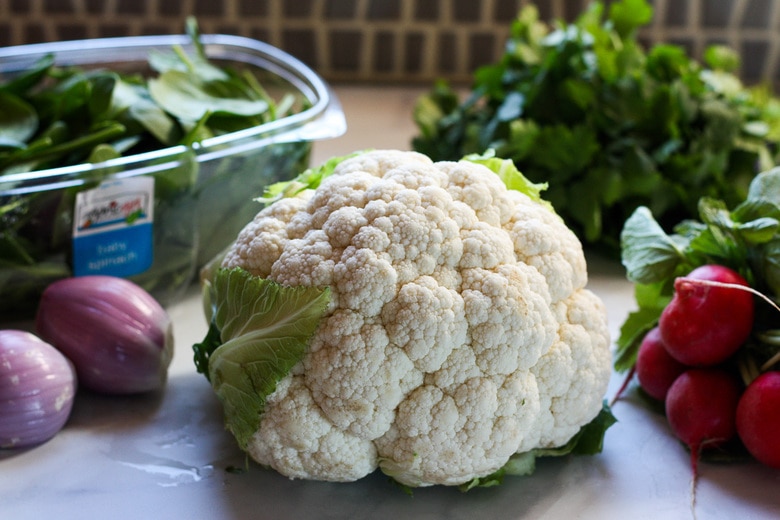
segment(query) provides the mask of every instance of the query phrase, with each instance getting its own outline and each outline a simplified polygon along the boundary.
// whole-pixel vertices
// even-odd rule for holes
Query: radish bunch
[[[738,370],[740,349],[750,337],[755,317],[754,292],[745,279],[733,270],[719,265],[704,265],[675,280],[673,297],[661,313],[658,325],[647,333],[642,340],[636,357],[635,372],[640,385],[650,397],[664,402],[666,416],[672,431],[691,451],[694,475],[698,458],[702,452],[719,448],[739,440],[754,458],[768,466],[780,468],[780,371],[767,370],[754,379],[746,382]]]
[[[633,286],[637,308],[629,313],[617,337],[614,369],[628,374],[615,402],[635,374],[646,394],[662,403],[672,432],[690,449],[693,474],[692,507],[695,499],[699,457],[706,453],[708,458],[752,457],[769,467],[780,468],[780,305],[780,200],[780,166],[768,166],[751,180],[743,201],[732,207],[717,198],[703,197],[698,200],[699,220],[687,219],[677,223],[669,234],[654,217],[650,207],[639,206],[626,221],[621,234],[621,261]]]

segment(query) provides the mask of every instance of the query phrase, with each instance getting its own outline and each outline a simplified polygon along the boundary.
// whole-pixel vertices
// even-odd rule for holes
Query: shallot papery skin
[[[173,353],[173,336],[171,320],[164,308],[145,290],[131,281],[116,277],[96,275],[62,279],[49,285],[42,295],[36,317],[37,333],[65,354],[75,364],[80,386],[97,392],[112,394],[131,394],[157,390],[165,385]]]
[[[53,437],[63,428],[71,413],[77,384],[75,370],[69,360],[56,349],[33,334],[22,330],[0,330],[0,448],[24,448],[44,443]]]

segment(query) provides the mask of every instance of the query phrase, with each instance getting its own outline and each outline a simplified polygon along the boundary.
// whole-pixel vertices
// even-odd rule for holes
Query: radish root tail
[[[618,390],[609,403],[610,408],[620,399],[627,388],[633,377],[635,373],[635,366],[632,366]]]
[[[696,511],[696,495],[699,473],[698,466],[702,447],[698,445],[690,447],[690,460],[692,475],[690,493],[690,507],[693,520],[696,520],[697,516]]]

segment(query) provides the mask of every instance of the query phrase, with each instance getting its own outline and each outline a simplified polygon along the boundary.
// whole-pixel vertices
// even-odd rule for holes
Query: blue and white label
[[[135,177],[124,179],[117,179],[103,182],[96,188],[78,193],[75,201],[73,231],[73,263],[75,276],[91,275],[95,274],[125,277],[141,273],[149,269],[153,260],[153,235],[154,177]]]

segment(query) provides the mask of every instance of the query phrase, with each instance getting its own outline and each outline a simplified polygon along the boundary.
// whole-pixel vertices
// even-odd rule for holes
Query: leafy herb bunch
[[[510,38],[499,62],[476,70],[470,94],[461,102],[458,92],[443,81],[419,99],[413,116],[420,132],[413,140],[413,147],[437,160],[453,160],[468,154],[495,148],[497,156],[509,158],[533,182],[550,184],[545,196],[585,244],[618,255],[621,226],[637,206],[646,205],[665,227],[695,215],[700,197],[716,197],[733,206],[744,198],[750,181],[757,172],[772,167],[778,137],[778,102],[767,88],[745,88],[735,74],[740,62],[734,51],[721,45],[708,48],[704,57],[706,68],[688,56],[682,47],[663,43],[644,50],[638,38],[638,30],[652,19],[653,9],[645,0],[619,0],[606,10],[602,2],[595,2],[571,24],[557,22],[553,27],[539,21],[537,9],[531,4],[523,9],[512,25]]]

